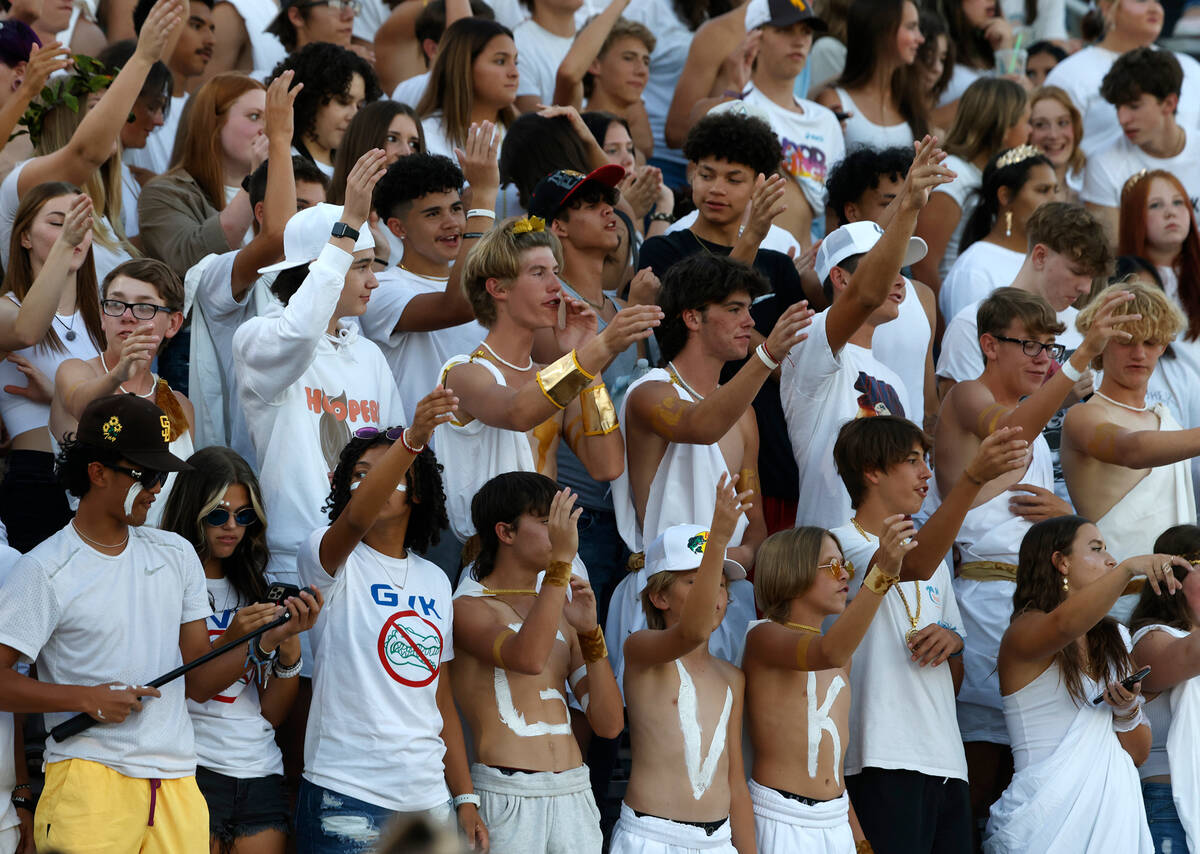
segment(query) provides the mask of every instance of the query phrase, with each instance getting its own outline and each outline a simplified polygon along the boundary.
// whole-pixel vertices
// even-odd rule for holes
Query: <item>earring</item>
[[[1006,212],[1005,217],[1005,237],[1011,237],[1012,229],[1012,221],[1013,215],[1011,210]]]
[[[1069,582],[1068,578],[1065,574],[1062,578],[1062,590],[1064,594],[1069,592]]]

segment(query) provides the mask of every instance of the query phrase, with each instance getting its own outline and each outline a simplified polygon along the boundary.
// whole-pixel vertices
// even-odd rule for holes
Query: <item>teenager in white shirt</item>
[[[129,394],[97,398],[82,414],[75,439],[64,444],[58,467],[64,483],[81,501],[74,521],[17,562],[0,596],[0,710],[45,713],[50,728],[82,711],[98,724],[84,734],[46,744],[47,780],[35,817],[35,834],[43,845],[66,850],[163,851],[198,854],[210,851],[206,806],[194,780],[196,753],[184,697],[204,702],[237,681],[247,664],[242,649],[220,656],[157,689],[143,686],[149,680],[212,650],[204,620],[210,613],[202,567],[192,546],[176,534],[142,526],[168,471],[186,470],[188,464],[169,453],[167,416],[150,402]],[[321,597],[303,593],[285,600],[290,620],[261,636],[247,652],[268,654],[291,636],[310,627]],[[237,627],[240,635],[284,613],[277,607]],[[19,657],[37,662],[38,681],[11,669]]]
[[[532,12],[532,17],[513,27],[513,38],[522,60],[516,107],[519,112],[529,112],[554,102],[557,70],[572,46],[576,34],[575,13],[583,4],[582,0],[524,0]]]

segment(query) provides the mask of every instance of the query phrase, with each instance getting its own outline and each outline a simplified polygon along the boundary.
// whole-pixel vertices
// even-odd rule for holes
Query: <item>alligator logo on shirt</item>
[[[701,555],[704,553],[707,542],[709,531],[703,531],[689,538],[687,542],[687,548],[695,554]]]
[[[391,678],[409,687],[423,687],[433,682],[439,673],[443,639],[440,631],[435,624],[410,609],[392,614],[386,619],[378,637],[378,653],[382,666]]]

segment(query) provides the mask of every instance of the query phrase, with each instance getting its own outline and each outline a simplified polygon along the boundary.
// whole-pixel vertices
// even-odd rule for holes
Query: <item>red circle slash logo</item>
[[[396,682],[412,687],[422,687],[430,684],[438,676],[443,640],[440,631],[433,623],[410,609],[392,614],[385,622],[378,638],[378,653],[384,669]]]

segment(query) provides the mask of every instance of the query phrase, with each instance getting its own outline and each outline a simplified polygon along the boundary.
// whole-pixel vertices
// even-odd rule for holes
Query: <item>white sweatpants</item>
[[[589,771],[586,764],[563,772],[515,773],[507,775],[494,768],[477,763],[470,768],[475,791],[481,798],[480,814],[488,829],[492,854],[601,854],[602,836],[599,825],[600,815],[592,794]]]
[[[759,854],[792,854],[797,851],[806,854],[854,854],[855,844],[848,819],[849,799],[845,791],[839,798],[816,805],[808,805],[785,797],[773,789],[759,784],[751,778],[748,782],[755,819],[756,839]]]
[[[703,829],[690,825],[650,816],[638,816],[623,802],[619,818],[614,828],[608,854],[691,854],[695,852],[718,852],[722,854],[738,854],[731,843],[731,828],[728,820],[710,836]]]

